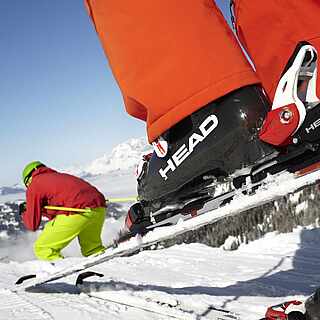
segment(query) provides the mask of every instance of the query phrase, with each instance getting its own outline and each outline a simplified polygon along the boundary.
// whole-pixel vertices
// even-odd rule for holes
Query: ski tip
[[[19,278],[15,283],[16,285],[20,285],[21,284],[25,281],[33,278],[36,278],[36,275],[34,274],[29,274],[31,275],[26,275]]]

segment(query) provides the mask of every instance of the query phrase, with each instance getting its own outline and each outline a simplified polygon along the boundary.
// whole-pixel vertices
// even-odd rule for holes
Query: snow
[[[0,240],[8,240],[9,239],[9,235],[8,235],[7,231],[1,231],[0,234]]]
[[[109,173],[115,173],[121,171],[125,171],[130,169],[134,169],[141,159],[143,154],[151,152],[152,148],[147,142],[145,138],[133,138],[120,144],[113,149],[110,154],[105,154],[99,158],[94,160],[89,164],[82,166],[78,166],[71,167],[66,169],[66,171],[82,176],[102,175]]]
[[[10,194],[0,195],[0,203],[11,202],[17,201],[20,200],[24,200],[25,198],[25,192],[17,192],[19,193],[14,193]]]
[[[141,158],[141,154],[145,153],[151,149],[147,144],[145,139],[142,138],[138,139],[131,139],[124,143],[120,144],[112,150],[111,155],[105,155],[101,158],[94,161],[87,167],[86,171],[93,174],[104,174],[111,171],[120,170],[125,170],[133,167],[137,165]]]
[[[300,203],[296,206],[296,208],[295,212],[298,214],[300,212],[308,209],[308,203],[305,201],[304,201]]]
[[[116,258],[90,269],[104,274],[103,278],[89,278],[80,291],[74,286],[75,274],[40,287],[36,291],[28,292],[20,291],[16,293],[9,290],[20,276],[31,273],[47,274],[73,265],[83,260],[80,256],[78,244],[74,241],[63,253],[66,259],[60,261],[54,266],[47,262],[36,261],[33,256],[32,245],[39,233],[26,233],[13,240],[8,240],[5,233],[1,234],[0,249],[0,319],[84,319],[115,319],[119,320],[154,319],[168,319],[169,316],[127,306],[102,299],[108,299],[124,302],[130,301],[165,312],[169,310],[184,319],[214,319],[210,306],[227,309],[239,314],[242,320],[256,320],[263,317],[267,307],[292,299],[304,299],[319,286],[320,277],[318,273],[320,261],[320,253],[318,249],[320,240],[320,229],[308,228],[296,228],[293,233],[285,234],[270,233],[263,238],[246,245],[242,244],[237,250],[228,250],[235,239],[231,238],[220,248],[212,248],[198,243],[177,245],[167,249],[144,251],[134,256]],[[131,165],[122,170],[113,170],[103,174],[89,175],[85,177],[108,197],[123,197],[135,195],[136,184]],[[262,188],[254,201],[265,202],[276,195],[281,196],[304,184],[312,183],[319,178],[316,174],[296,180],[292,180],[292,175],[281,175],[272,188]],[[197,217],[183,223],[191,226],[197,223],[205,223],[214,217],[219,217],[238,210],[244,210],[252,206],[254,198],[238,195],[230,204],[214,212]],[[110,243],[122,226],[123,221],[110,217],[106,220],[103,235],[104,243]],[[0,204],[9,197],[11,201],[24,198],[23,193],[0,196]],[[164,228],[147,234],[147,239],[167,233]],[[175,230],[179,231],[183,224],[178,224]],[[306,208],[301,206],[298,211]],[[292,196],[298,201],[298,196]],[[116,157],[121,158],[115,151]]]
[[[97,176],[87,178],[88,181],[95,186],[108,198],[128,197],[136,195],[136,188],[137,184],[133,169],[129,170],[126,170],[115,173],[114,172]]]
[[[271,233],[259,240],[243,245],[237,251],[225,251],[221,248],[212,248],[201,244],[177,245],[167,249],[152,251],[144,251],[132,257],[117,258],[93,268],[94,271],[103,273],[105,277],[88,279],[87,289],[100,298],[107,297],[124,301],[137,301],[141,299],[174,306],[200,314],[206,311],[210,305],[236,311],[243,319],[252,320],[263,316],[268,306],[291,299],[305,299],[318,285],[320,278],[318,271],[320,256],[318,248],[320,233],[319,229],[299,228],[288,234]],[[17,296],[7,290],[22,274],[43,270],[47,272],[51,269],[47,262],[31,261],[0,263],[0,271],[3,276],[0,281],[0,319],[74,319],[79,316],[83,319],[140,319],[167,319],[162,316],[89,297],[85,293],[79,294],[72,285],[76,277],[71,276],[46,286],[36,292],[19,292]],[[75,263],[80,258],[69,258],[61,263]]]
[[[225,242],[222,247],[224,250],[229,251],[236,250],[240,246],[240,242],[238,238],[233,236],[229,236],[225,241]]]

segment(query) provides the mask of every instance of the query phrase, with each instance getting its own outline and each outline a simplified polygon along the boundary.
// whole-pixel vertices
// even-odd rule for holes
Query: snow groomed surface
[[[257,206],[279,198],[280,197],[303,187],[314,183],[319,180],[320,174],[320,170],[317,169],[313,172],[299,176],[284,172],[266,179],[266,182],[257,190],[255,194],[247,195],[240,193],[234,197],[230,204],[216,210],[210,211],[210,202],[203,210],[208,212],[182,222],[170,227],[166,227],[158,228],[142,237],[138,236],[123,243],[120,243],[118,247],[108,250],[103,254],[96,257],[91,257],[83,259],[81,263],[65,268],[50,274],[40,274],[34,279],[28,280],[20,285],[16,286],[17,289],[23,289],[57,280],[69,275],[115,258],[133,253],[140,249],[184,233],[191,230],[195,230],[203,226],[217,221],[223,217],[231,216]]]
[[[144,251],[136,256],[117,258],[97,266],[92,270],[105,274],[104,278],[93,278],[86,281],[81,293],[74,285],[76,276],[72,276],[38,287],[35,292],[19,292],[18,297],[4,288],[10,287],[17,277],[29,272],[44,270],[45,264],[37,261],[0,263],[1,278],[0,283],[0,319],[22,319],[22,313],[26,319],[56,319],[62,320],[80,318],[84,320],[95,319],[116,319],[120,320],[153,319],[168,319],[168,317],[106,301],[102,298],[119,299],[125,302],[131,300],[145,300],[147,308],[148,301],[192,313],[194,317],[205,314],[204,319],[214,319],[208,310],[212,306],[223,308],[238,313],[241,319],[256,320],[262,318],[267,307],[291,299],[305,299],[320,283],[319,269],[320,257],[319,245],[320,230],[311,228],[299,228],[288,234],[269,233],[264,238],[242,246],[236,251],[225,251],[221,248],[213,248],[199,244],[177,245],[167,249],[152,251]],[[68,258],[62,264],[76,264],[82,258]],[[86,293],[96,295],[99,299],[90,298]]]

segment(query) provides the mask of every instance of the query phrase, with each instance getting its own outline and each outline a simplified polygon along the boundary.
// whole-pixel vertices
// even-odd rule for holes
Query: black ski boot
[[[155,144],[155,152],[142,164],[138,181],[138,193],[142,212],[153,224],[176,215],[190,212],[200,209],[206,202],[217,198],[216,186],[224,182],[232,182],[232,188],[242,188],[253,183],[257,186],[268,174],[274,174],[283,170],[295,172],[320,160],[320,99],[316,96],[317,54],[315,48],[302,41],[297,47],[283,73],[278,84],[272,106],[259,86],[254,85],[241,88],[217,100],[210,103],[181,121],[164,133]]]
[[[136,203],[130,207],[125,220],[125,224],[130,233],[130,237],[135,235],[137,234],[144,235],[147,231],[147,227],[151,226],[152,224],[149,216],[145,215],[145,214],[142,206],[140,202]],[[127,234],[124,234],[124,240],[127,240],[128,236]],[[119,242],[121,242],[121,238]]]
[[[167,143],[167,148],[160,157],[158,152],[154,152],[150,158],[143,165],[138,181],[138,193],[140,202],[146,217],[150,217],[153,223],[160,221],[156,216],[169,214],[174,215],[178,212],[199,209],[203,206],[206,200],[210,197],[205,189],[221,180],[249,173],[253,166],[272,158],[278,154],[277,149],[259,140],[258,134],[270,105],[260,87],[256,86],[248,86],[237,90],[209,104],[181,121],[162,135],[161,141]]]

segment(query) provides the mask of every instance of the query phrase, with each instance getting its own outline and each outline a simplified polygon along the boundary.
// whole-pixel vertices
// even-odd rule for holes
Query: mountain
[[[96,175],[102,175],[108,173],[120,171],[126,171],[134,168],[138,164],[141,159],[142,154],[147,153],[152,151],[151,146],[147,142],[145,138],[132,138],[118,145],[112,149],[111,154],[105,154],[101,157],[93,161],[89,164],[85,166],[79,167],[74,167],[67,170],[68,171],[83,177],[88,177]]]
[[[7,195],[21,193],[25,191],[25,189],[20,186],[21,185],[16,184],[12,186],[6,186],[0,187],[0,195]]]

